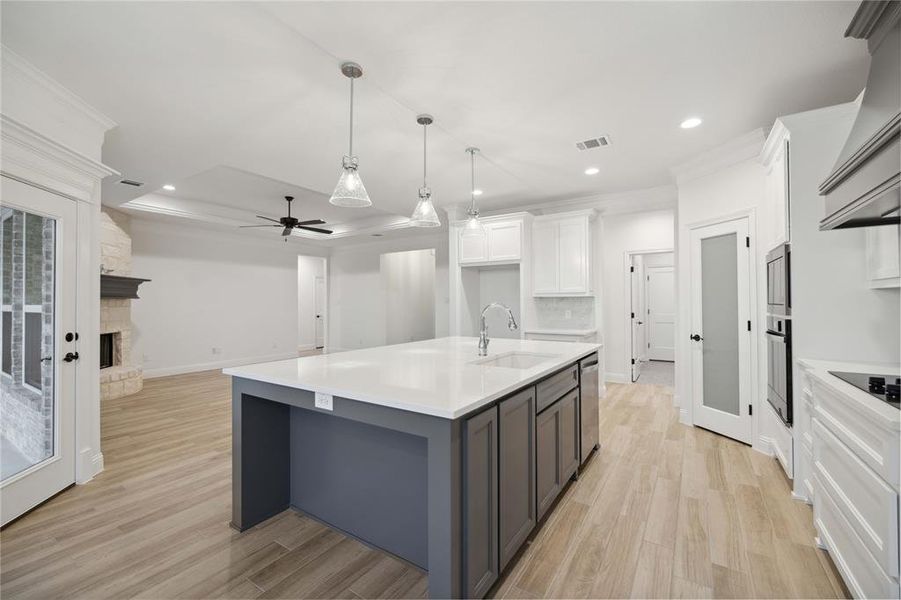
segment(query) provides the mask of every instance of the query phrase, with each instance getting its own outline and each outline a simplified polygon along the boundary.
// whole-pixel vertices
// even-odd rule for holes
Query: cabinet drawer
[[[555,402],[565,394],[574,388],[578,385],[578,365],[574,364],[538,383],[536,387],[537,395],[536,411],[540,412]]]
[[[892,487],[899,488],[899,457],[901,446],[898,442],[898,431],[890,429],[891,424],[867,402],[863,402],[852,396],[839,393],[818,379],[813,377],[813,387],[814,417],[833,434],[848,446],[850,450]]]
[[[845,445],[816,419],[814,419],[814,451],[813,455],[815,472],[821,486],[820,490],[826,493],[857,533],[861,542],[889,576],[898,576],[898,495]]]
[[[814,505],[814,524],[822,542],[828,551],[852,594],[856,598],[899,598],[899,586],[897,581],[886,574],[871,555],[828,493],[824,491],[822,479],[815,474],[816,501]]]

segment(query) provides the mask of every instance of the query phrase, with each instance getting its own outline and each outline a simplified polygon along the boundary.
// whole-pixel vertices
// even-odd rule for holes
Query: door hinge
[[[751,328],[751,322],[749,319],[747,322],[747,330],[749,331],[753,330]]]
[[[749,410],[749,415],[753,415],[753,405],[749,404],[748,408]]]
[[[750,237],[748,236],[746,236],[746,247],[749,248],[750,248]]]
[[[633,365],[635,364],[635,360],[633,357],[631,360],[631,364]]]
[[[633,319],[635,318],[635,314],[633,311],[631,314],[631,318]]]
[[[647,281],[649,281],[649,275],[646,277]]]
[[[634,266],[630,266],[630,272],[634,272]]]
[[[651,347],[650,343],[648,343],[647,346],[649,349]]]

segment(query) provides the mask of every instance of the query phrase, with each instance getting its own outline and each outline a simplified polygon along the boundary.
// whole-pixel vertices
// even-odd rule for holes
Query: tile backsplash
[[[535,298],[536,322],[538,327],[552,329],[595,329],[595,297],[577,297],[543,298]]]

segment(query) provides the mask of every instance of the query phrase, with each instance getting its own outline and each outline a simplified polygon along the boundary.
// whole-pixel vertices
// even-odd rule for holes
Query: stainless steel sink
[[[557,357],[556,355],[513,351],[491,356],[474,361],[470,364],[476,364],[482,366],[505,368],[525,370]]]

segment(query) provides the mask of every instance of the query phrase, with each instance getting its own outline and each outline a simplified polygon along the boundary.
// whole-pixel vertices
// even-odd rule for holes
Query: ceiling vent
[[[605,135],[600,136],[600,137],[577,142],[576,147],[581,151],[593,149],[601,147],[605,147],[610,145],[610,141],[609,136]]]
[[[144,186],[143,182],[140,182],[132,180],[125,179],[120,181],[121,184],[137,187]]]

